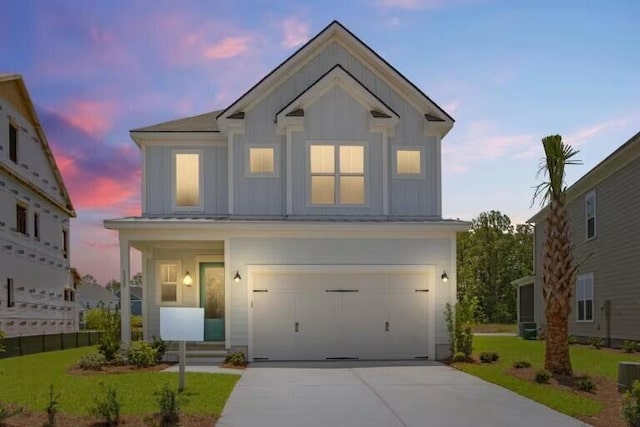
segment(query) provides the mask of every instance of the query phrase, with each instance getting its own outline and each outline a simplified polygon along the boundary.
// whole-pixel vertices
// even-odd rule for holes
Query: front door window
[[[224,265],[221,263],[200,263],[200,305],[204,308],[205,326],[205,340],[210,341],[220,341],[224,340],[225,297],[225,278]]]

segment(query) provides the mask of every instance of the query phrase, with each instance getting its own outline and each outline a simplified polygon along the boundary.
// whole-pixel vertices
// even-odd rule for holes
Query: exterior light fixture
[[[448,283],[448,276],[446,272],[447,271],[443,271],[442,275],[441,276],[442,281],[446,283],[447,281]]]
[[[192,285],[193,281],[191,276],[189,272],[187,271],[184,277],[182,282],[185,286],[189,287]]]
[[[233,279],[236,283],[240,282],[242,278],[239,272],[240,271],[236,271],[236,273]]]

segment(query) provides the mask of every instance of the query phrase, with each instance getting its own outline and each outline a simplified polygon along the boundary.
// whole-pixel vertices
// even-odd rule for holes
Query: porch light
[[[448,276],[446,272],[447,271],[443,271],[442,275],[441,276],[442,281],[446,283],[447,281],[448,283]]]
[[[236,283],[240,282],[240,281],[242,278],[239,272],[240,271],[236,271],[236,273],[233,279]]]
[[[182,281],[183,285],[190,287],[192,285],[193,281],[191,276],[189,272],[187,271]]]

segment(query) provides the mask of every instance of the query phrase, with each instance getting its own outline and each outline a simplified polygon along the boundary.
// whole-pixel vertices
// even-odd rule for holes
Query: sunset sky
[[[456,126],[443,142],[443,216],[470,220],[483,210],[498,209],[519,223],[527,220],[538,208],[529,208],[542,152],[540,138],[556,132],[579,149],[583,165],[571,168],[568,179],[572,183],[640,129],[640,3],[636,0],[601,1],[581,0],[530,1],[452,0],[282,1],[179,1],[137,0],[109,1],[3,0],[0,18],[0,72],[22,73],[79,216],[72,223],[71,262],[83,274],[90,273],[103,283],[118,276],[117,233],[102,229],[103,219],[140,214],[140,152],[127,134],[130,129],[225,107],[330,22],[336,18],[403,73],[456,119]],[[140,267],[135,260],[132,273]]]

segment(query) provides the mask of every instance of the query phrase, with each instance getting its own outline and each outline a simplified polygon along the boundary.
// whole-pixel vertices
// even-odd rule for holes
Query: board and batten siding
[[[214,146],[207,147],[176,144],[176,146],[148,146],[144,149],[146,157],[145,162],[146,210],[142,215],[163,215],[172,213],[172,189],[174,184],[172,151],[177,150],[197,150],[202,151],[203,155],[202,163],[204,180],[203,184],[204,213],[212,215],[227,213],[228,188],[227,161],[227,148]]]
[[[606,338],[607,321],[603,307],[606,300],[610,301],[610,338],[617,340],[640,340],[640,241],[638,229],[638,220],[640,212],[640,159],[636,159],[604,180],[588,191],[595,190],[596,196],[596,238],[586,241],[585,204],[585,193],[570,201],[568,206],[575,260],[579,266],[577,275],[593,273],[594,283],[594,322],[576,322],[575,293],[572,299],[572,312],[570,316],[569,330],[572,335],[590,337],[596,336]],[[541,298],[543,226],[536,224],[536,277],[536,292]],[[536,314],[544,322],[544,307],[536,305]]]

